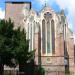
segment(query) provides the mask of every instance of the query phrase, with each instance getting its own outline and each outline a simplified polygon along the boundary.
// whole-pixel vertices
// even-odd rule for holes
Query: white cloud
[[[65,10],[66,9],[68,13],[67,16],[69,26],[70,30],[71,28],[74,33],[75,33],[75,28],[74,30],[75,26],[74,27],[75,23],[75,0],[55,0],[55,2],[59,5],[60,9],[64,9]],[[74,35],[74,44],[75,42],[75,34]]]
[[[46,4],[44,3],[49,1],[50,0],[36,0],[39,1],[40,4]]]
[[[0,8],[0,19],[4,19],[5,17],[5,11]]]
[[[41,5],[45,5],[45,3],[48,4],[52,5],[52,3],[56,0],[37,0],[40,4]]]
[[[69,28],[70,26],[72,30],[74,28],[75,20],[74,22],[75,18],[75,0],[55,0],[55,2],[59,5],[60,9],[65,9],[63,10],[67,9],[68,15],[67,13],[67,18],[70,25]]]

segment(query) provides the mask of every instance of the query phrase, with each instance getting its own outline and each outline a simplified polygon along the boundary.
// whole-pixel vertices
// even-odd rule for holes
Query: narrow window
[[[30,50],[31,48],[30,52],[32,49],[32,25],[31,23],[30,30]]]
[[[35,47],[35,20],[33,23],[33,50]]]
[[[42,51],[44,55],[46,52],[46,42],[45,35],[46,37],[45,32],[45,20],[43,20],[42,23]]]
[[[50,21],[52,17],[52,14],[48,12],[44,14],[44,17],[46,21],[46,35],[47,33],[46,38],[46,43],[47,51],[46,49],[47,54],[51,53],[52,51],[52,39],[51,35],[52,37],[51,32],[51,26]]]
[[[54,24],[54,20],[51,21],[51,26],[52,32],[51,30],[52,34],[52,52],[55,53],[55,29]]]
[[[29,24],[28,22],[27,34],[27,39],[29,39]]]
[[[47,21],[47,53],[50,53],[50,23],[51,22]]]

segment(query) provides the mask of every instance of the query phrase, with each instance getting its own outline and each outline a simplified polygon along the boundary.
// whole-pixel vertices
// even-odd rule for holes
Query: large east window
[[[44,19],[42,21],[42,53],[45,54],[49,54],[53,52],[54,54],[55,50],[55,33],[54,20],[52,20],[52,15],[48,12],[44,14]]]

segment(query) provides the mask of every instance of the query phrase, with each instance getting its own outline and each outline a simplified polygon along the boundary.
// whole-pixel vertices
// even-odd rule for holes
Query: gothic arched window
[[[30,48],[32,51],[32,24],[30,24],[30,42],[29,40],[30,44]]]
[[[28,30],[29,36],[28,35],[29,39],[29,51],[33,50],[34,48],[34,44],[35,44],[34,40],[36,39],[34,39],[35,35],[34,37],[35,29],[35,25],[34,16],[31,16],[29,20]]]
[[[52,20],[52,14],[48,12],[44,14],[44,19],[46,20],[42,20],[42,53],[45,54],[49,54],[52,53],[50,54],[55,53],[55,33],[54,20]]]
[[[50,21],[47,21],[47,53],[50,53]]]
[[[46,21],[46,27],[47,25],[46,30],[46,50],[47,54],[52,52],[52,45],[51,32],[51,26],[50,21],[52,17],[52,14],[50,12],[46,12],[44,15],[44,17]]]
[[[29,24],[28,22],[27,34],[27,39],[29,39]]]
[[[43,54],[46,53],[46,37],[45,39],[46,35],[45,32],[46,34],[45,26],[45,20],[43,20],[42,23],[42,50]]]
[[[52,52],[55,53],[55,29],[54,24],[54,20],[51,21],[51,26],[52,32],[51,30],[52,34]]]

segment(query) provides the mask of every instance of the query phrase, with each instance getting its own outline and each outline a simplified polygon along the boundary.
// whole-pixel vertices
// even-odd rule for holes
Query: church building
[[[30,50],[35,50],[35,63],[36,65],[40,65],[44,68],[45,72],[45,75],[64,75],[64,72],[75,72],[75,60],[74,43],[73,32],[68,28],[68,24],[69,25],[66,17],[64,13],[64,10],[62,10],[59,12],[58,13],[56,12],[48,5],[43,6],[39,12],[35,11],[32,7],[32,3],[30,2],[6,2],[6,5],[5,18],[7,21],[10,17],[11,19],[14,23],[14,29],[18,28],[16,27],[21,27],[22,30],[24,28],[26,31],[26,36],[28,40],[29,38],[29,50],[32,51]]]

